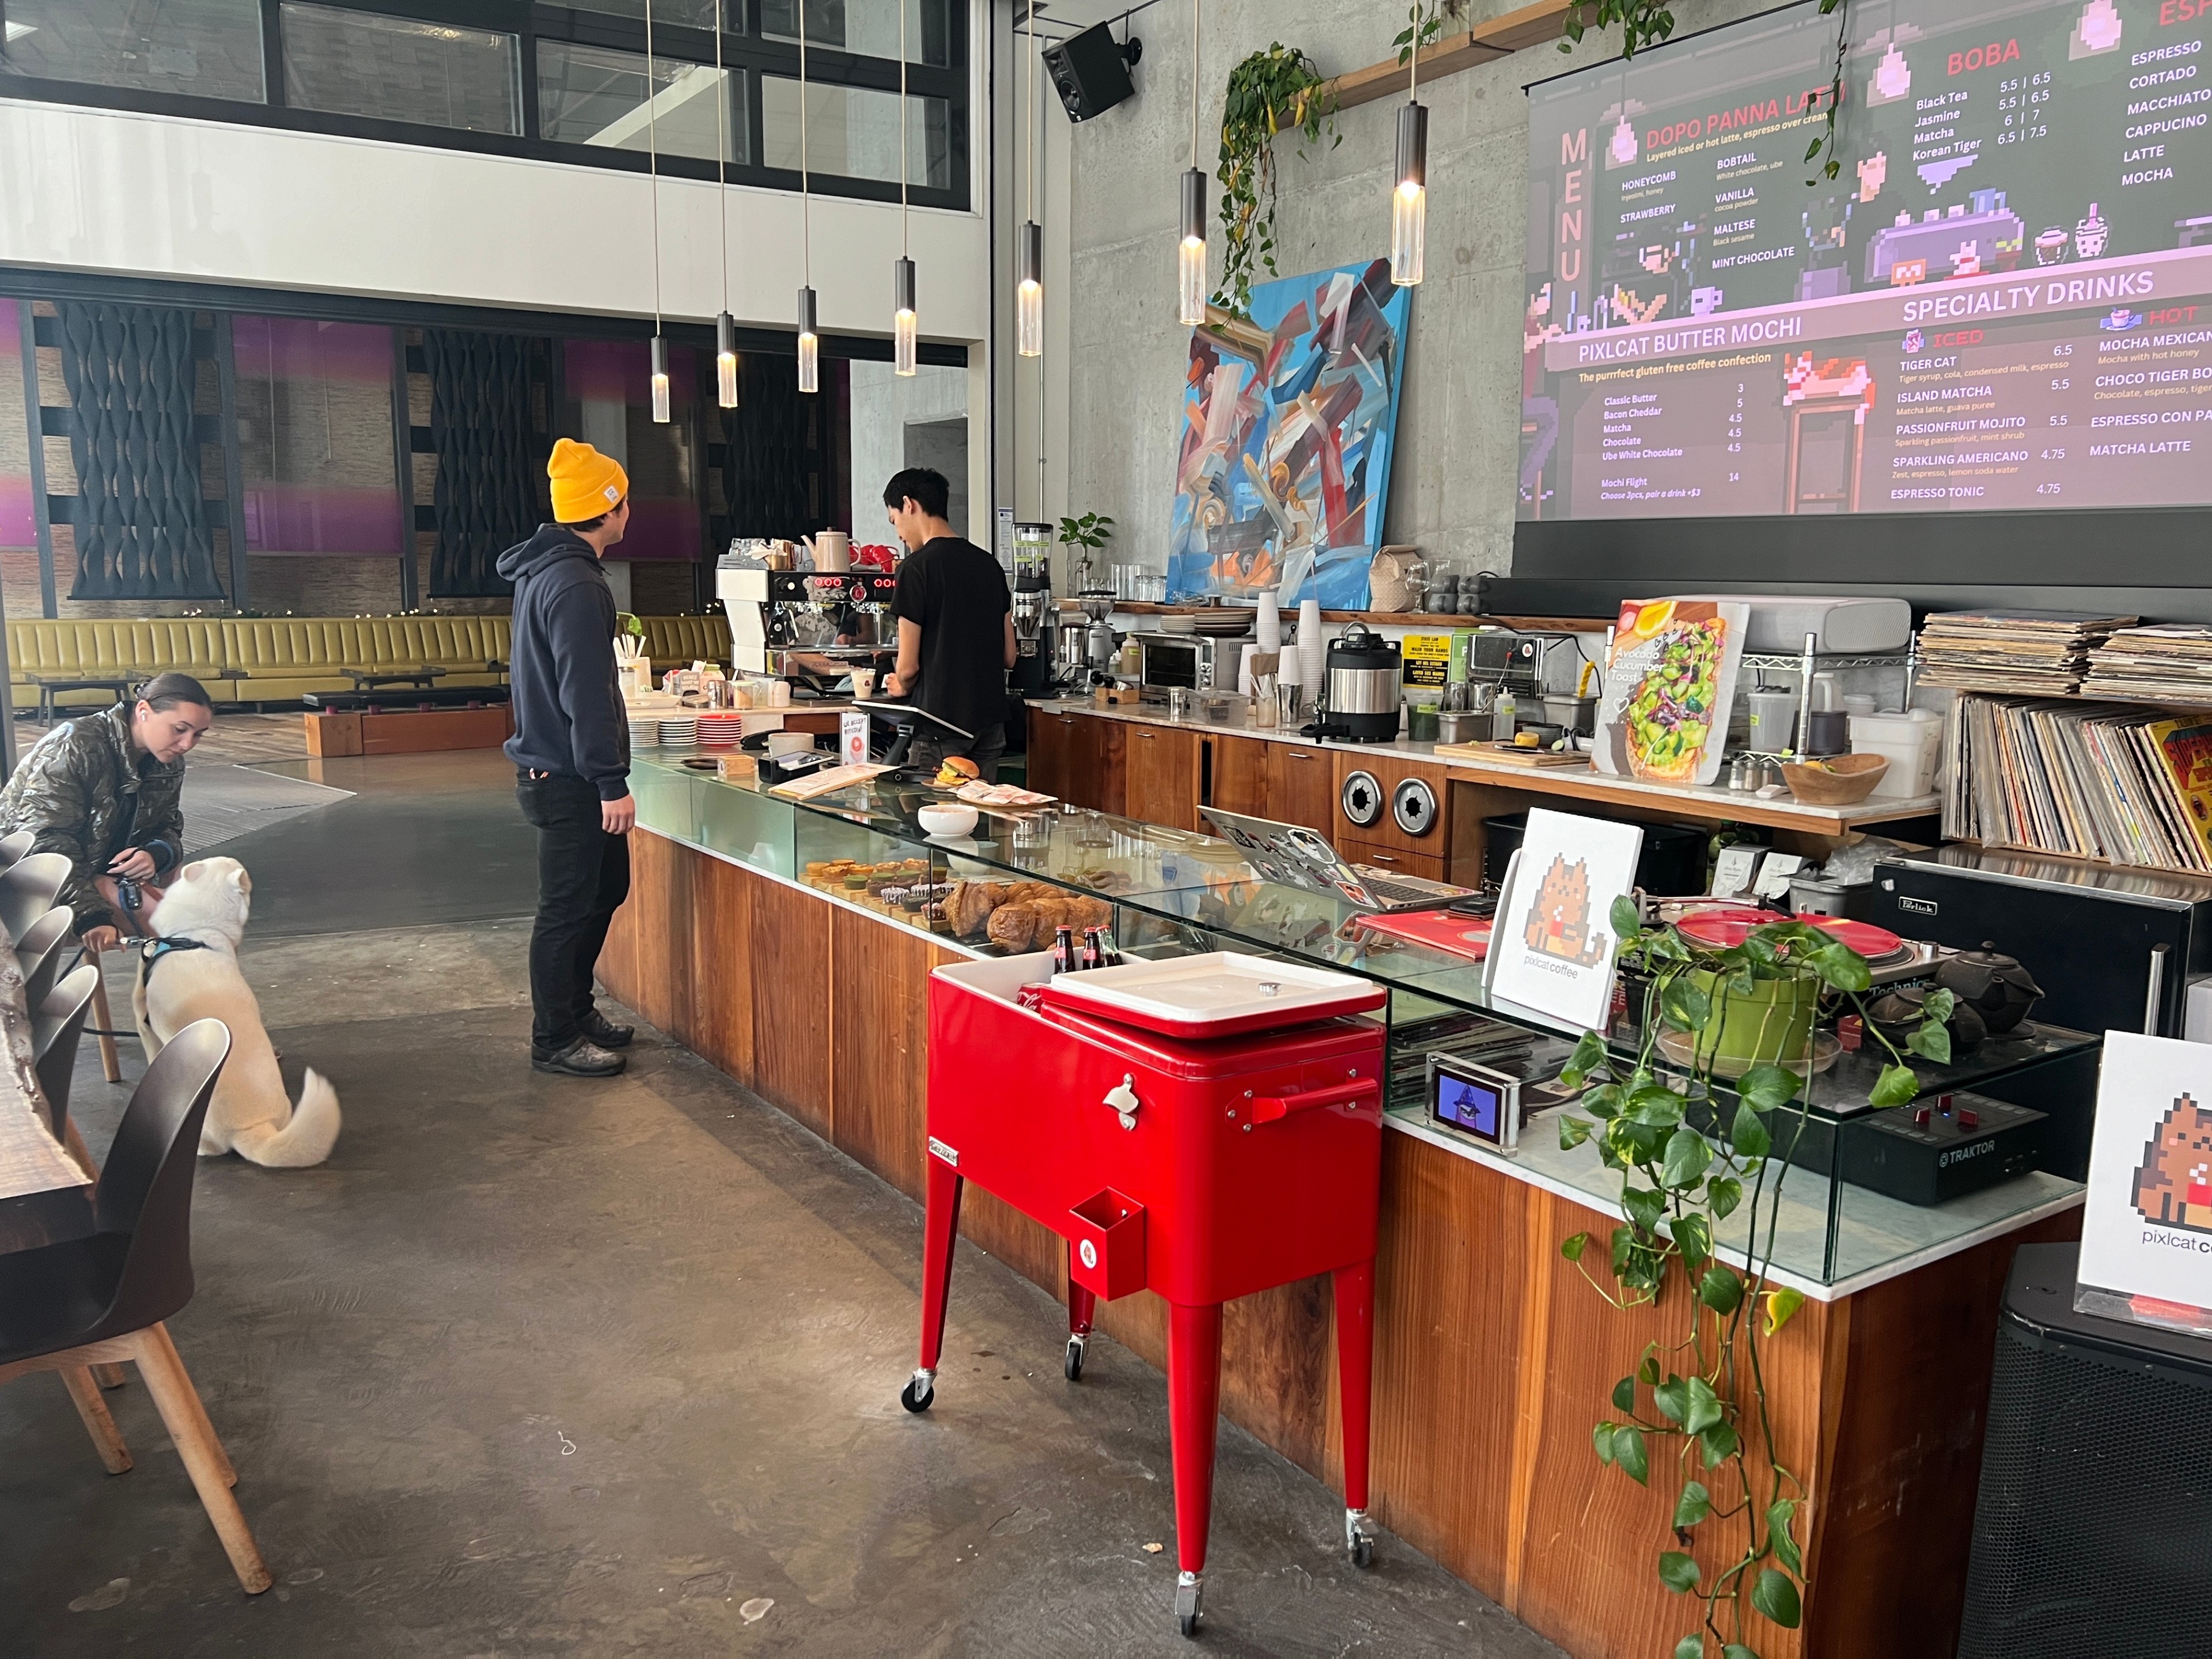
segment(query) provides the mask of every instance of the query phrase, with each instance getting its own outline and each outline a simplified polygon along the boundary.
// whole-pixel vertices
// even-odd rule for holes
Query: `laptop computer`
[[[1233,844],[1264,878],[1278,884],[1334,896],[1370,912],[1386,913],[1438,908],[1480,895],[1477,890],[1351,865],[1326,838],[1307,827],[1201,805],[1200,812],[1223,838]]]

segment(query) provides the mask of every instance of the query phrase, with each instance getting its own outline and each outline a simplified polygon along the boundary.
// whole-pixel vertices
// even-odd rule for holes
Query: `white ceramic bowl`
[[[934,804],[921,806],[917,812],[918,821],[925,833],[933,836],[957,837],[967,836],[976,825],[981,816],[976,809],[969,805],[955,804]]]

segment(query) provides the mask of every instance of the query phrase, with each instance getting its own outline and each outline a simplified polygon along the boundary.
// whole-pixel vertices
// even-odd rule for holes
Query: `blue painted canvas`
[[[1285,610],[1310,597],[1327,609],[1367,609],[1370,562],[1381,542],[1399,402],[1410,289],[1392,285],[1385,259],[1255,286],[1249,321],[1194,330],[1183,404],[1168,575],[1169,599],[1249,600],[1273,587]]]

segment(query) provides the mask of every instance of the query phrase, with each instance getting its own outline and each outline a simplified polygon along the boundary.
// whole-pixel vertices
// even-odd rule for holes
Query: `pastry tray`
[[[1236,952],[1212,952],[1157,961],[1132,961],[1113,968],[1055,975],[1042,994],[1047,1005],[1076,1011],[1167,1036],[1208,1040],[1310,1024],[1336,1016],[1371,1012],[1387,1000],[1387,988],[1370,981],[1319,969]]]

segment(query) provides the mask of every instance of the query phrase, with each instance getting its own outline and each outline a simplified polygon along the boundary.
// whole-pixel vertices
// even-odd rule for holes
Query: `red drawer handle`
[[[1255,1123],[1271,1122],[1300,1112],[1338,1106],[1360,1106],[1380,1100],[1380,1082],[1372,1079],[1349,1079],[1345,1081],[1289,1095],[1255,1098],[1251,1117]]]

